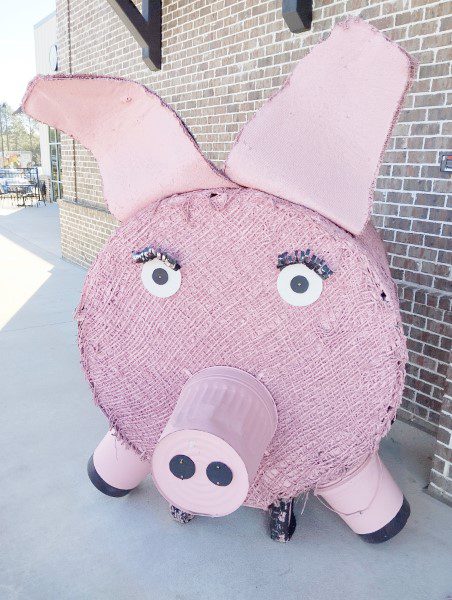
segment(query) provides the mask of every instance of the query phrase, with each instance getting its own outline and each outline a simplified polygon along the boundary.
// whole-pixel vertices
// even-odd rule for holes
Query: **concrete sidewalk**
[[[2,429],[0,475],[0,600],[67,600],[127,600],[131,598],[157,600],[333,600],[445,600],[452,591],[452,510],[424,493],[435,439],[405,424],[398,422],[382,445],[382,456],[411,503],[412,515],[404,531],[388,543],[376,546],[365,544],[336,517],[311,497],[301,517],[301,501],[296,510],[298,527],[290,544],[283,545],[269,540],[264,512],[243,508],[222,519],[198,518],[184,527],[172,521],[166,504],[149,480],[127,496],[117,499],[103,496],[90,483],[86,474],[86,461],[105,432],[107,422],[92,403],[90,391],[80,369],[73,314],[86,272],[59,259],[58,208],[54,205],[17,211],[0,210],[0,344]]]

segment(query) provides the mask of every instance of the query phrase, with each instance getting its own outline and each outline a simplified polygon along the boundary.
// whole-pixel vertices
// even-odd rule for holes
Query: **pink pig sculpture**
[[[298,64],[288,81],[242,129],[221,172],[208,162],[176,114],[156,95],[137,83],[116,78],[84,75],[37,76],[29,86],[23,102],[25,113],[66,133],[88,148],[98,161],[108,207],[122,224],[98,255],[87,276],[77,313],[81,360],[95,400],[109,420],[110,429],[88,462],[89,478],[99,490],[111,496],[124,496],[151,472],[158,490],[169,501],[174,519],[185,523],[195,515],[223,516],[243,505],[269,510],[271,537],[286,542],[295,530],[293,499],[311,490],[365,540],[373,543],[388,540],[403,528],[410,514],[409,504],[379,458],[378,446],[394,419],[403,389],[406,348],[396,294],[381,241],[369,221],[373,190],[383,152],[415,69],[408,55],[367,23],[353,18],[337,25],[329,36]]]

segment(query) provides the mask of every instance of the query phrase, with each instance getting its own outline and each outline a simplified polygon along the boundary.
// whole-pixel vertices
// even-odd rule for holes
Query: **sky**
[[[34,25],[55,10],[55,0],[0,0],[0,102],[6,102],[12,106],[13,110],[18,108],[28,83],[36,73],[34,42]]]

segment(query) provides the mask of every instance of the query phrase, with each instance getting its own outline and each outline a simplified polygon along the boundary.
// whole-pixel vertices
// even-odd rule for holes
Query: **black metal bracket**
[[[285,543],[290,540],[296,528],[296,520],[293,509],[294,503],[294,498],[290,499],[281,499],[269,506],[270,524],[270,535],[273,540]]]
[[[312,22],[312,0],[282,0],[282,15],[290,31],[294,33],[299,33],[310,29]]]
[[[152,70],[161,70],[162,25],[162,11],[161,0],[142,0],[142,13],[131,0],[106,0],[138,43],[142,49],[142,58],[146,65]]]

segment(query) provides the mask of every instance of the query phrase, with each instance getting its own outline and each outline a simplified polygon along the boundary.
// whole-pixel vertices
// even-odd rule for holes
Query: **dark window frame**
[[[62,174],[61,147],[61,139],[60,132],[54,128],[48,127],[50,161],[50,197],[53,202],[63,197]]]

